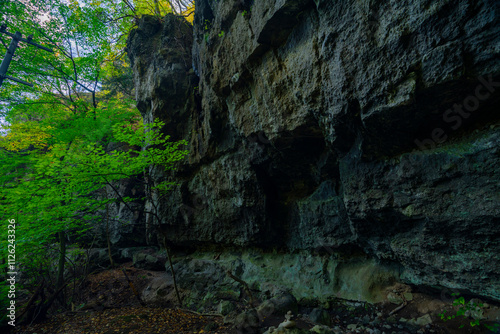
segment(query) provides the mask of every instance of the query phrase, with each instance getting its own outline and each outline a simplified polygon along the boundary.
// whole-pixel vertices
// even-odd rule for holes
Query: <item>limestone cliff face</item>
[[[180,246],[251,247],[297,251],[319,251],[365,254],[379,263],[389,263],[400,269],[399,279],[409,283],[463,289],[500,300],[500,112],[500,11],[498,1],[422,1],[230,0],[197,0],[194,27],[168,15],[163,24],[146,16],[130,38],[128,48],[135,75],[137,104],[146,122],[159,117],[167,122],[165,132],[190,141],[190,158],[175,174],[180,183],[167,201],[160,201],[163,221],[171,242]]]

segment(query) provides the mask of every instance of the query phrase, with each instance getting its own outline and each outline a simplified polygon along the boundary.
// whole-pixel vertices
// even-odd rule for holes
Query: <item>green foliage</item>
[[[224,37],[225,33],[223,30],[218,34],[219,39],[220,38]]]
[[[7,23],[8,31],[12,32],[19,31],[25,36],[32,35],[35,42],[51,48],[56,52],[48,53],[22,43],[16,51],[16,57],[9,67],[9,73],[34,85],[33,89],[6,80],[0,91],[0,100],[8,101],[9,105],[32,103],[34,100],[45,103],[69,105],[72,101],[60,97],[67,96],[69,91],[74,97],[79,92],[90,92],[95,91],[96,78],[100,78],[101,70],[100,65],[104,62],[110,51],[112,37],[116,32],[115,26],[105,24],[103,18],[103,8],[80,5],[76,2],[67,2],[60,0],[55,0],[50,2],[33,0],[11,1],[4,5],[5,10],[2,14],[2,21]],[[4,44],[0,44],[0,54],[4,55],[10,39],[3,35]]]
[[[184,7],[175,9],[169,0],[138,0],[124,1],[102,0],[54,0],[49,2],[40,0],[0,0],[0,21],[7,23],[9,32],[21,31],[24,38],[31,34],[35,42],[54,49],[52,54],[20,43],[8,74],[34,84],[32,88],[5,80],[0,90],[0,116],[6,120],[0,138],[0,219],[4,222],[8,219],[16,218],[16,261],[25,276],[39,283],[42,276],[53,275],[60,240],[56,236],[62,232],[81,234],[103,219],[103,208],[116,201],[127,202],[136,199],[108,196],[104,189],[121,179],[146,174],[152,164],[164,170],[173,169],[187,154],[184,141],[172,142],[169,137],[161,133],[162,123],[143,124],[139,113],[130,97],[133,87],[132,72],[124,52],[127,36],[141,15],[152,14],[160,20],[165,14],[173,11],[192,19],[194,1],[186,1]],[[158,184],[146,176],[147,190],[166,193],[174,182],[167,180]],[[7,249],[7,223],[0,226],[0,248]],[[4,55],[11,39],[2,34],[0,42],[0,55]],[[6,300],[5,285],[0,281],[0,307]],[[70,258],[80,256],[69,253]]]
[[[34,84],[33,89],[5,80],[0,93],[0,100],[8,100],[10,104],[22,104],[33,98],[54,104],[63,103],[67,106],[73,99],[61,99],[61,95],[67,96],[69,92],[73,96],[94,92],[104,83],[115,94],[120,87],[120,92],[130,94],[132,83],[132,74],[124,51],[129,33],[143,14],[154,15],[160,20],[168,13],[174,12],[185,17],[187,21],[192,22],[194,11],[194,1],[184,1],[181,7],[175,6],[168,0],[132,0],[128,1],[100,0],[54,0],[50,1],[34,0],[20,0],[12,1],[0,0],[0,23],[7,23],[8,32],[20,31],[24,37],[32,35],[34,41],[54,50],[53,54],[20,43],[20,47],[16,51],[16,56],[9,69],[9,74]],[[0,48],[0,55],[4,55],[11,39],[5,35],[1,35]],[[5,114],[5,106],[0,104],[0,108]]]
[[[0,179],[3,189],[2,208],[0,212],[5,219],[19,215],[17,234],[17,242],[23,249],[42,250],[37,246],[48,242],[56,232],[72,229],[84,230],[92,223],[99,219],[93,214],[111,201],[94,195],[98,191],[114,181],[140,174],[150,165],[154,164],[169,169],[173,168],[175,162],[181,160],[187,152],[180,149],[185,142],[169,142],[168,137],[161,134],[158,129],[163,125],[160,121],[153,124],[131,123],[134,115],[127,113],[117,113],[117,109],[102,109],[97,119],[82,114],[71,118],[47,131],[46,147],[38,149],[17,151],[6,149],[0,151],[6,172]],[[125,143],[130,149],[107,152],[106,145],[111,141]],[[2,142],[3,146],[10,147],[8,139]],[[162,189],[168,189],[168,185],[156,185]]]
[[[500,324],[496,323],[493,325],[483,324],[485,328],[494,333],[496,333],[500,332]]]
[[[112,198],[102,194],[102,190],[116,181],[142,174],[152,165],[159,166],[166,170],[175,168],[176,162],[181,161],[188,152],[182,149],[186,141],[171,142],[168,137],[159,132],[164,123],[157,121],[152,124],[144,124],[137,120],[137,110],[119,109],[116,105],[112,108],[106,108],[115,103],[111,101],[98,108],[96,115],[77,114],[58,122],[48,119],[38,123],[43,124],[48,123],[53,124],[52,128],[40,127],[45,129],[44,141],[37,147],[21,141],[20,145],[21,149],[10,149],[10,140],[16,139],[12,132],[0,141],[0,159],[4,173],[0,177],[0,216],[3,221],[15,217],[17,222],[16,231],[16,261],[21,267],[26,276],[35,279],[44,273],[37,269],[41,267],[55,269],[55,260],[58,251],[53,252],[52,263],[42,264],[47,258],[48,251],[57,240],[54,236],[61,232],[70,231],[74,234],[80,235],[105,218],[103,210],[108,204],[115,202],[130,202],[135,198]],[[171,180],[149,185],[161,193],[169,190],[173,183]],[[0,226],[0,247],[7,250],[7,223]],[[112,150],[107,149],[109,142],[120,143],[125,147]],[[0,304],[5,303],[6,295],[1,295]],[[38,273],[32,276],[28,272]]]
[[[114,54],[124,46],[123,34],[130,28],[133,16],[130,11],[134,8],[134,15],[144,13],[151,3],[144,0],[131,2],[58,0],[48,2],[37,0],[23,0],[11,2],[0,0],[2,8],[1,19],[8,24],[9,31],[21,31],[24,36],[31,34],[36,42],[54,48],[54,55],[22,44],[16,53],[17,58],[11,65],[9,72],[20,78],[33,83],[33,88],[6,81],[0,91],[1,115],[9,122],[6,136],[0,137],[0,160],[4,173],[0,177],[0,185],[4,185],[0,199],[5,205],[0,213],[8,216],[22,209],[22,218],[44,229],[45,235],[69,228],[75,224],[74,209],[81,206],[90,212],[103,204],[85,196],[97,190],[106,182],[135,173],[148,164],[159,164],[169,168],[182,154],[177,149],[180,144],[167,143],[166,138],[154,137],[159,131],[137,124],[138,112],[132,107],[134,103],[121,93],[128,89],[120,89],[110,83],[116,78],[131,77],[128,63]],[[109,141],[131,141],[130,145],[151,145],[147,150],[132,150],[127,154],[123,152],[105,153],[105,148]],[[38,229],[34,227],[26,231],[25,239],[36,238]],[[128,124],[135,124],[134,132],[125,133]],[[78,218],[79,226],[90,218],[84,215]],[[0,46],[0,52],[5,53],[7,45],[4,41]],[[166,9],[161,15],[168,12],[168,1],[163,4]],[[162,6],[162,1],[154,1],[155,6]],[[103,84],[113,90],[102,90]]]
[[[211,23],[212,24],[210,20],[206,19],[205,18],[204,25],[204,31],[208,31],[211,27]]]
[[[483,310],[482,309],[484,305],[481,303],[475,303],[472,301],[466,302],[465,298],[458,293],[452,293],[452,295],[457,297],[453,302],[452,306],[458,306],[457,314],[451,315],[444,315],[448,311],[445,310],[439,315],[442,321],[448,321],[460,317],[467,318],[467,314],[474,314],[478,315],[482,314]],[[498,323],[493,326],[487,324],[481,323],[478,317],[468,322],[471,327],[482,325],[489,330],[494,332],[498,332],[499,327]],[[464,328],[463,324],[460,328]]]

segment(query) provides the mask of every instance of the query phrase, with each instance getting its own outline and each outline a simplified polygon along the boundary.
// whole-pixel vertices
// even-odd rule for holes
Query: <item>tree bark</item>
[[[58,267],[58,275],[57,279],[56,288],[59,289],[64,283],[64,271],[65,265],[66,247],[64,235],[63,231],[59,232],[58,233],[58,238],[60,243]]]

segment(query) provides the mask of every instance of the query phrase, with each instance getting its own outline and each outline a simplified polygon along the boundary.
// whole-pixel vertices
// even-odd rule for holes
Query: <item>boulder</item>
[[[331,319],[330,315],[326,310],[319,308],[315,308],[310,312],[309,317],[310,320],[315,323],[318,324],[329,326],[331,325]]]
[[[161,271],[165,270],[166,255],[158,255],[157,253],[150,249],[151,250],[145,250],[137,252],[133,254],[133,263],[134,267],[141,269],[156,271]]]

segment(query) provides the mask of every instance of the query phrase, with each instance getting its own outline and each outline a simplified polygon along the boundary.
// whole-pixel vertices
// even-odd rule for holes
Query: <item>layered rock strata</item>
[[[169,15],[162,21],[145,16],[129,39],[128,52],[134,72],[138,107],[147,123],[158,117],[167,123],[165,130],[175,139],[188,139],[190,156],[173,176],[180,184],[164,199],[157,201],[168,240],[176,247],[186,249],[215,249],[223,253],[230,248],[252,247],[268,253],[276,249],[290,255],[313,251],[323,256],[364,260],[363,265],[391,271],[393,278],[411,284],[463,290],[500,300],[500,112],[500,14],[498,1],[416,1],[236,0],[217,1],[197,0],[194,27]],[[317,283],[334,295],[336,278],[334,273],[327,281],[319,275]],[[168,177],[159,171],[151,170],[157,178]],[[362,277],[363,271],[351,271],[352,277]],[[355,298],[368,301],[368,293]],[[348,292],[340,296],[353,298]],[[261,276],[256,268],[252,275]]]

